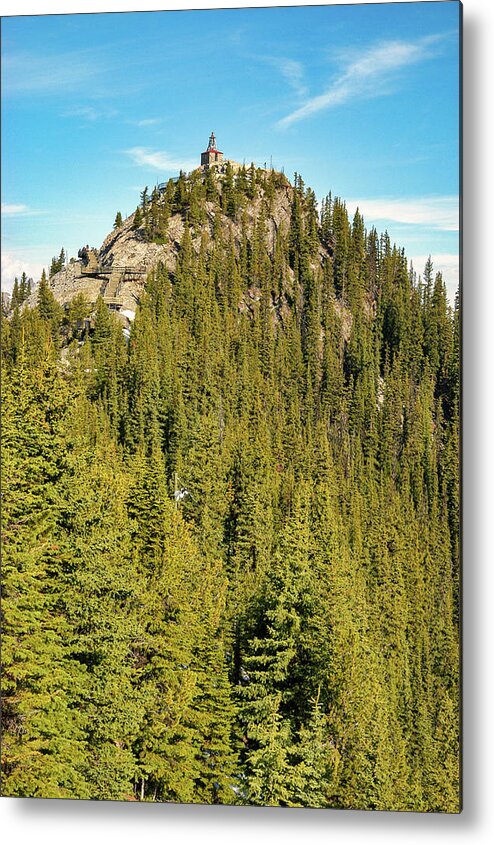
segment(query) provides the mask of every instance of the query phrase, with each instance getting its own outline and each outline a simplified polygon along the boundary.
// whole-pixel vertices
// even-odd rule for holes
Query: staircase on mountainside
[[[82,260],[81,275],[97,275],[99,271],[99,260],[98,255],[95,249],[91,249],[87,246],[80,249],[78,255]]]
[[[108,282],[105,287],[103,295],[104,302],[109,306],[117,307],[123,305],[123,300],[117,296],[118,290],[125,274],[125,268],[120,268],[116,267],[112,268]]]

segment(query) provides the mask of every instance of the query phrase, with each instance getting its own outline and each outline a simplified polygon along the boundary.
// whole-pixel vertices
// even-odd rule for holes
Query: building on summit
[[[223,162],[223,153],[217,149],[216,139],[214,133],[212,131],[208,145],[207,150],[201,154],[201,166],[207,169],[212,166],[218,165]]]

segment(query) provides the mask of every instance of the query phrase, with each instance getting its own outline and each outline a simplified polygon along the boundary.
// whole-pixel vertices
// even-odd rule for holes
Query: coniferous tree
[[[142,225],[143,219],[142,215],[141,208],[138,206],[134,214],[133,227],[134,231],[135,230],[139,229]]]

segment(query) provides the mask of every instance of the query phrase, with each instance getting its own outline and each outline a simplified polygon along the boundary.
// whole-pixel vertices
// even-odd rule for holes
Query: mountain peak
[[[111,310],[126,314],[134,312],[143,292],[148,274],[160,265],[164,265],[170,273],[174,273],[186,230],[190,233],[192,250],[197,256],[201,247],[208,252],[232,246],[238,259],[243,248],[251,251],[253,238],[263,238],[267,255],[272,259],[278,242],[288,238],[296,203],[303,218],[317,213],[315,207],[309,210],[303,189],[293,187],[285,175],[277,171],[245,166],[223,158],[223,153],[217,150],[215,136],[212,132],[206,152],[201,155],[201,165],[189,174],[182,173],[149,191],[147,187],[143,189],[136,211],[124,220],[107,235],[99,249],[84,246],[79,251],[78,258],[51,278],[50,285],[56,299],[65,306],[75,295],[82,293],[93,304],[101,294]],[[313,266],[322,265],[328,258],[332,250],[319,239],[312,260]],[[289,292],[293,290],[293,269],[286,265],[282,287]],[[210,157],[214,155],[222,157],[213,163]]]

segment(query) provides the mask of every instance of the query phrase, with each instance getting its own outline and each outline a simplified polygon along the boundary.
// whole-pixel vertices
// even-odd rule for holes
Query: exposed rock
[[[55,297],[64,306],[78,294],[82,294],[93,304],[100,294],[117,298],[121,320],[127,326],[133,319],[149,273],[162,263],[171,274],[175,271],[177,258],[185,227],[185,216],[176,212],[168,219],[165,244],[145,240],[143,227],[134,229],[135,213],[125,219],[120,227],[108,233],[99,250],[81,250],[82,258],[72,262],[48,281]],[[235,220],[230,219],[212,202],[204,202],[207,223],[197,230],[192,227],[192,248],[198,253],[204,241],[209,252],[214,246],[214,230],[219,228],[225,241],[232,240],[236,253],[240,253],[243,225],[250,239],[264,207],[266,243],[269,253],[273,254],[275,241],[278,235],[288,236],[290,225],[294,187],[279,173],[279,182],[266,208],[266,196],[260,187],[257,196],[245,204]],[[282,286],[284,292],[270,304],[274,320],[284,323],[295,295],[293,271],[287,266]],[[239,308],[253,313],[259,304],[260,291],[252,286],[243,295]],[[343,338],[347,340],[351,332],[351,315],[341,303],[335,301],[335,308],[341,318]],[[330,252],[321,242],[311,267],[315,270],[330,259]],[[36,290],[27,304],[34,305],[36,301]],[[87,273],[93,268],[92,261],[99,273]],[[217,186],[221,194],[222,184],[218,177]],[[91,260],[88,264],[87,252],[91,253]]]

